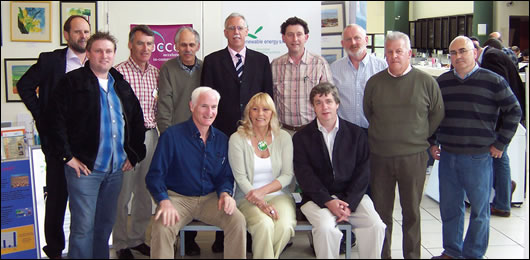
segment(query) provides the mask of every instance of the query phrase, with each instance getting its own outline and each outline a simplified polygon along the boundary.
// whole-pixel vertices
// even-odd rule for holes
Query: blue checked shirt
[[[100,85],[100,104],[101,108],[100,115],[100,135],[98,152],[94,167],[94,170],[105,172],[115,172],[121,169],[127,158],[124,148],[124,130],[125,124],[121,102],[114,89],[114,83],[115,81],[109,72],[108,77],[108,87],[106,92]]]
[[[371,76],[387,68],[387,64],[385,60],[376,57],[368,53],[360,63],[357,71],[348,56],[342,58],[331,64],[331,70],[334,82],[338,90],[340,98],[340,105],[338,111],[340,117],[352,123],[364,128],[368,128],[369,124],[364,114],[363,107],[363,99],[366,83]]]

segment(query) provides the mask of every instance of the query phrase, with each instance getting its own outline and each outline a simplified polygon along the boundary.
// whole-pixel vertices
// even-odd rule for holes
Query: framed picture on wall
[[[10,1],[10,27],[11,41],[30,42],[51,42],[51,1]]]
[[[321,5],[321,30],[322,34],[341,34],[344,28],[345,24],[345,6],[344,2],[324,1]]]
[[[60,33],[61,45],[67,45],[66,39],[64,38],[63,31],[63,27],[64,23],[70,16],[75,15],[80,15],[85,17],[89,22],[91,31],[91,35],[97,31],[97,1],[86,1],[81,2],[65,1],[60,1],[60,23],[59,27],[60,29]]]
[[[322,51],[321,55],[325,58],[328,63],[328,64],[332,64],[335,61],[343,57],[343,48],[323,48]]]
[[[8,59],[4,59],[5,74],[6,102],[22,102],[22,101],[17,90],[16,85],[20,79],[26,72],[31,66],[37,62],[37,58],[26,58]]]

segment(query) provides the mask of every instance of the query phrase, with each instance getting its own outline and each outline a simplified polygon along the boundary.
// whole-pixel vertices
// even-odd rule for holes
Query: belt
[[[284,124],[282,124],[282,127],[288,130],[295,131],[295,132],[300,130],[306,126],[306,125],[299,126],[297,127]]]

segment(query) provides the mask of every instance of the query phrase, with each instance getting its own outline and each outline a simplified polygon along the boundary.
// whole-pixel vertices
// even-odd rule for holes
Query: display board
[[[34,192],[34,182],[31,177],[30,163],[28,159],[21,159],[10,161],[2,161],[1,166],[1,259],[31,259],[40,258],[40,249],[39,251],[35,211],[36,212]]]

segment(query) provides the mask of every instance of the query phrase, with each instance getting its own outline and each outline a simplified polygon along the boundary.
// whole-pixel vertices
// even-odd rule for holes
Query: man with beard
[[[63,28],[63,34],[68,44],[67,48],[56,50],[52,52],[45,52],[40,54],[37,63],[32,66],[17,83],[17,88],[22,100],[34,118],[41,140],[41,146],[45,156],[46,164],[46,183],[48,196],[46,201],[44,230],[47,245],[43,249],[49,258],[61,258],[62,252],[65,246],[64,229],[63,231],[64,217],[68,196],[64,171],[64,163],[58,158],[51,156],[49,148],[50,143],[46,123],[42,120],[45,116],[51,94],[59,81],[66,73],[83,66],[86,59],[85,49],[90,33],[90,25],[84,16],[72,15],[66,21]]]
[[[368,122],[364,114],[362,106],[365,87],[368,80],[371,76],[387,68],[387,64],[384,60],[373,55],[369,55],[366,50],[367,42],[366,32],[361,26],[354,24],[350,24],[343,30],[341,43],[348,56],[342,58],[331,64],[331,70],[335,84],[339,92],[341,103],[338,110],[339,116],[348,121],[361,127],[367,135]]]
[[[315,119],[315,114],[312,105],[309,101],[309,95],[313,87],[321,83],[326,82],[333,83],[330,68],[326,60],[322,57],[309,52],[304,46],[307,41],[309,36],[309,29],[307,23],[303,20],[297,17],[290,17],[281,26],[282,39],[285,43],[288,49],[287,53],[273,60],[271,64],[272,71],[274,99],[282,127],[292,135],[301,128]]]

